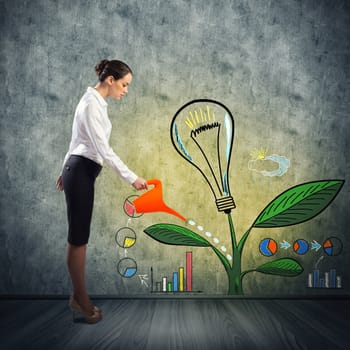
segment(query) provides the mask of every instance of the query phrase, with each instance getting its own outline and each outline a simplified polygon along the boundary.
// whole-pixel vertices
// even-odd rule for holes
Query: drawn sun
[[[254,149],[250,154],[253,159],[265,159],[267,154],[268,150],[267,148],[260,147],[260,149]]]

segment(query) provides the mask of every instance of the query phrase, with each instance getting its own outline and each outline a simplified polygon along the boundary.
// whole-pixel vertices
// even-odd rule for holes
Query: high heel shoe
[[[73,319],[73,321],[75,320],[75,316],[76,312],[82,314],[86,322],[91,324],[99,322],[102,318],[102,315],[101,310],[96,307],[95,306],[92,310],[92,314],[90,314],[83,310],[76,300],[75,299],[71,297],[69,302],[69,306],[71,310]]]
[[[96,306],[94,304],[93,306],[93,310],[97,312],[102,313],[102,310]],[[79,304],[76,300],[72,294],[70,297],[70,302],[72,302],[78,304]]]

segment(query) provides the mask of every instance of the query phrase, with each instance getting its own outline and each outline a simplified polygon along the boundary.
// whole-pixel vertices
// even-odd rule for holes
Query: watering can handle
[[[154,185],[155,187],[162,186],[161,181],[157,179],[149,179],[151,180],[147,180],[147,185]]]

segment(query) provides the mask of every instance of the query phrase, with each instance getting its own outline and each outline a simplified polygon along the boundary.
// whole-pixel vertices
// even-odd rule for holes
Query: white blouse
[[[131,184],[137,179],[137,175],[130,170],[114,152],[109,144],[109,140],[112,128],[112,125],[108,117],[107,108],[108,104],[100,94],[93,87],[89,87],[81,99],[76,109],[72,129],[72,136],[69,149],[64,159],[63,166],[71,155],[79,155],[94,161],[102,166],[104,161],[114,170],[119,177],[123,179],[126,183]]]

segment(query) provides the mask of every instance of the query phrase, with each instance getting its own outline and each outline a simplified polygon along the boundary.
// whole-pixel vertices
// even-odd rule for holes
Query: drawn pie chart
[[[130,258],[122,258],[118,263],[118,264],[117,268],[119,273],[122,277],[129,278],[133,277],[136,274],[137,270],[137,265],[135,260]]]
[[[297,239],[293,244],[293,248],[294,252],[300,255],[303,255],[307,253],[309,249],[309,245],[308,242],[302,239]]]
[[[340,254],[343,248],[343,245],[341,240],[336,237],[330,237],[326,239],[323,244],[323,248],[325,253],[330,256],[335,256]]]
[[[115,238],[116,242],[120,247],[125,248],[129,248],[133,246],[135,244],[136,240],[136,235],[135,231],[128,227],[123,227],[116,232]]]
[[[135,195],[131,195],[125,199],[123,207],[124,211],[129,217],[133,218],[137,218],[143,215],[141,212],[141,214],[137,213],[135,207],[133,203],[134,200],[140,196]]]
[[[260,253],[264,255],[265,256],[272,256],[276,254],[278,246],[276,241],[270,238],[264,238],[260,243],[259,247]]]

